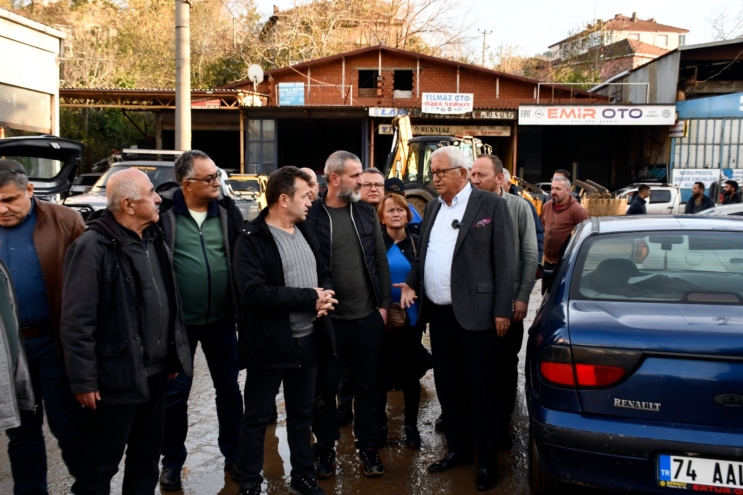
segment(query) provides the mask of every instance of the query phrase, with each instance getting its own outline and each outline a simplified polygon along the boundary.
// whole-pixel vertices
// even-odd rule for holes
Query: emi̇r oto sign
[[[422,95],[422,113],[439,114],[462,114],[472,112],[474,99],[471,93],[424,93]]]
[[[519,110],[519,125],[641,125],[661,125],[670,126],[675,124],[676,116],[676,110],[675,105],[520,105]]]

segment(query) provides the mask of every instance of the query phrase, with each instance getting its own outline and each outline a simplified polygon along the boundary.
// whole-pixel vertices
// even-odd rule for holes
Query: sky
[[[713,41],[711,22],[725,9],[731,22],[743,9],[743,0],[601,0],[451,0],[452,9],[461,11],[461,15],[473,21],[473,35],[478,36],[478,30],[493,31],[486,38],[487,45],[495,47],[503,43],[520,46],[524,55],[534,55],[547,51],[549,46],[567,37],[587,22],[597,18],[607,20],[620,13],[630,17],[635,11],[640,19],[654,18],[660,23],[690,30],[686,40],[687,45]],[[281,9],[292,7],[293,0],[256,0],[260,14],[269,16],[275,4]],[[482,46],[482,34],[477,45]]]

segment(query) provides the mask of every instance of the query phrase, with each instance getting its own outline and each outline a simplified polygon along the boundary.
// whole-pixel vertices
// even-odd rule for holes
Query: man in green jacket
[[[225,460],[225,470],[232,475],[238,457],[240,424],[243,413],[242,399],[238,383],[238,351],[235,321],[238,304],[232,272],[232,257],[243,219],[239,210],[231,199],[222,196],[219,189],[221,173],[209,156],[197,149],[183,153],[175,162],[176,180],[180,186],[161,193],[163,200],[160,210],[161,224],[167,243],[173,252],[174,269],[183,306],[183,313],[192,355],[200,341],[216,391],[216,404],[219,427],[218,443]],[[163,490],[172,491],[181,489],[180,473],[187,455],[185,444],[188,429],[187,402],[192,384],[192,378],[182,374],[169,383],[166,401],[166,420],[165,435],[161,451],[163,458],[160,485]]]

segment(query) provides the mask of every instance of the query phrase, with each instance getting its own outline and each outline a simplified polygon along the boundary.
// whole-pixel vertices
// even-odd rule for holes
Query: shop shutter
[[[51,125],[52,115],[51,104],[52,97],[48,94],[20,88],[3,84],[0,84],[0,124],[14,129],[44,133],[51,133]]]

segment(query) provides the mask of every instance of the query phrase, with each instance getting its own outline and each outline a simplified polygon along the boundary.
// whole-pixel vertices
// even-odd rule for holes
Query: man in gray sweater
[[[497,366],[499,398],[498,402],[500,433],[500,449],[509,451],[513,444],[510,433],[510,422],[515,402],[517,387],[519,354],[523,339],[524,328],[523,321],[527,312],[530,295],[535,283],[535,278],[538,261],[538,251],[535,224],[528,203],[522,198],[507,192],[507,185],[511,179],[506,180],[504,167],[500,159],[493,155],[482,155],[472,164],[471,181],[474,187],[498,194],[506,200],[514,229],[516,274],[514,288],[514,317],[510,327],[497,349]],[[503,263],[513,263],[515,260],[503,260]]]

